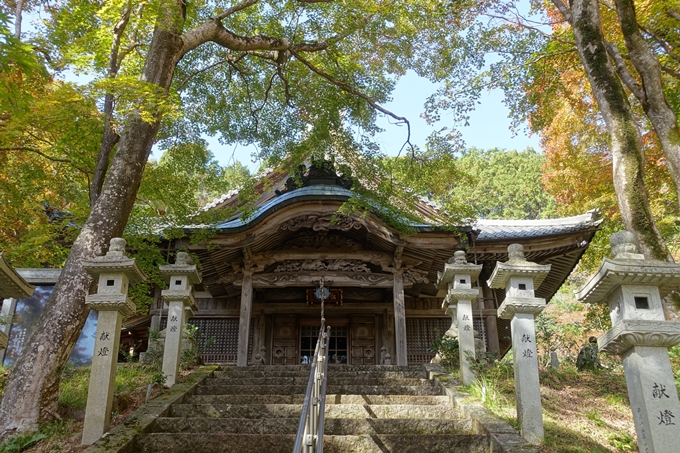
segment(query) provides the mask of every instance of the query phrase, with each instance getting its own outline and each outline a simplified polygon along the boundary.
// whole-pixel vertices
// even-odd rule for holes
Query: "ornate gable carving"
[[[352,217],[339,214],[336,213],[322,216],[314,215],[302,215],[289,220],[280,225],[279,230],[296,231],[302,228],[310,228],[314,231],[324,231],[337,230],[345,232],[355,229],[360,229],[364,226],[360,221]]]
[[[283,244],[283,248],[320,249],[337,250],[335,249],[356,250],[360,250],[363,248],[361,244],[352,239],[335,234],[329,234],[317,233],[310,231],[303,231],[297,236],[287,241]]]
[[[330,259],[326,260],[318,259],[309,259],[305,260],[286,260],[274,269],[273,273],[307,271],[329,271],[348,272],[369,273],[372,271],[361,260],[345,259]]]

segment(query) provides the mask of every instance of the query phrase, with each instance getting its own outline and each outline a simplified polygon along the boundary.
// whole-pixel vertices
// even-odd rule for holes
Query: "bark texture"
[[[160,122],[148,123],[133,117],[127,124],[109,170],[100,196],[74,244],[58,281],[34,332],[29,338],[8,379],[0,411],[0,437],[4,438],[13,433],[36,430],[39,423],[51,419],[56,413],[60,373],[72,350],[85,321],[88,310],[84,301],[92,280],[82,267],[81,261],[102,254],[111,238],[121,235],[129,217],[149,154]],[[173,11],[155,28],[143,74],[143,79],[167,91],[182,49],[181,29],[183,22],[183,5],[178,3],[166,3],[162,6]]]
[[[671,256],[651,214],[648,199],[648,195],[643,176],[643,157],[640,133],[632,114],[631,108],[620,80],[608,57],[604,37],[602,32],[597,0],[574,0],[571,4],[571,21],[573,28],[578,52],[590,82],[592,90],[611,136],[611,148],[613,163],[614,184],[620,211],[626,228],[635,234],[642,252],[646,257],[672,261]]]
[[[17,40],[21,40],[22,25],[22,21],[23,11],[24,0],[17,0],[15,4],[15,32],[14,36]]]
[[[639,29],[633,0],[616,0],[616,9],[627,49],[631,60],[642,81],[642,96],[636,94],[658,137],[678,194],[678,199],[680,202],[680,134],[677,123],[677,117],[665,98],[663,87],[661,66],[658,59],[652,52]]]

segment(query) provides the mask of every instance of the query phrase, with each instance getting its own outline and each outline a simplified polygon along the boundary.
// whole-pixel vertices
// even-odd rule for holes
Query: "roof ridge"
[[[473,226],[492,226],[517,227],[562,226],[572,224],[592,223],[594,225],[598,225],[604,220],[601,216],[599,208],[596,208],[579,215],[567,217],[560,217],[548,219],[534,219],[516,220],[494,219],[478,219],[473,222]]]

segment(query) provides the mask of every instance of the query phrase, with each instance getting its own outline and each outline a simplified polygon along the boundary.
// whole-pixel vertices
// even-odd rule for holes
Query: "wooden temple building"
[[[497,308],[503,301],[504,292],[487,288],[486,282],[497,261],[507,261],[507,246],[512,243],[522,243],[528,260],[552,265],[550,274],[536,291],[536,296],[549,300],[569,275],[590,243],[601,221],[595,211],[569,218],[522,221],[481,220],[454,231],[446,231],[436,225],[413,225],[416,234],[404,234],[388,226],[375,214],[351,216],[336,215],[337,209],[353,195],[348,183],[334,173],[311,167],[297,184],[285,174],[272,171],[267,177],[268,190],[262,189],[256,211],[246,219],[237,215],[227,221],[213,226],[216,235],[199,245],[180,239],[166,243],[168,252],[187,248],[200,262],[203,281],[196,289],[197,310],[190,322],[198,327],[204,362],[246,365],[258,361],[267,364],[305,364],[313,354],[321,317],[320,302],[315,293],[321,279],[330,292],[324,308],[326,321],[332,327],[330,344],[331,364],[413,364],[429,362],[433,356],[430,346],[437,335],[441,335],[451,326],[451,318],[441,309],[445,290],[436,287],[437,275],[457,250],[466,250],[468,262],[483,264],[483,271],[475,285],[481,295],[473,307],[474,327],[489,350],[504,354],[511,346],[509,321],[496,318]],[[153,327],[164,328],[166,315],[159,291],[150,313]],[[208,209],[234,208],[238,202],[238,192],[230,192],[210,205]],[[425,218],[437,208],[425,201],[418,207]]]

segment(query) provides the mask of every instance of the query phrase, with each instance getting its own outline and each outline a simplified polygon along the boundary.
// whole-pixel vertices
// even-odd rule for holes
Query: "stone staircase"
[[[331,366],[329,370],[325,417],[324,452],[396,452],[449,452],[472,453],[490,452],[488,435],[473,434],[473,421],[462,419],[435,381],[426,379],[425,369],[421,367],[373,366]],[[194,394],[171,406],[168,416],[158,418],[151,427],[151,432],[137,435],[133,443],[135,452],[192,453],[234,452],[247,453],[292,452],[309,372],[306,366],[262,366],[245,368],[225,367],[195,389]]]

